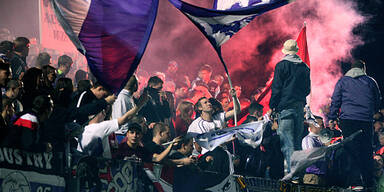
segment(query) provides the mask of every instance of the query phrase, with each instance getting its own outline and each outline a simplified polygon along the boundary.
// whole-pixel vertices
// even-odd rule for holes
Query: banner
[[[207,192],[214,192],[218,191],[227,192],[237,192],[237,185],[235,179],[233,175],[229,175],[223,178],[222,176],[216,173],[206,172],[194,172],[197,170],[184,169],[180,167],[175,168],[159,164],[145,163],[144,168],[145,171],[150,180],[152,181],[154,186],[157,191],[162,192],[184,191],[187,189],[190,191],[199,191],[203,190]]]
[[[40,173],[47,174],[61,175],[63,169],[62,164],[63,166],[63,158],[62,160],[63,154],[61,153],[34,153],[16,149],[4,147],[0,147],[0,167],[3,168],[22,170],[29,171],[35,171]]]
[[[331,153],[333,151],[342,147],[347,143],[351,142],[356,136],[362,133],[362,129],[354,133],[340,142],[332,145],[308,149],[306,150],[294,151],[291,158],[291,171],[289,174],[285,175],[283,179],[281,180],[285,181],[289,180],[295,176],[299,175],[302,172],[308,167],[318,161],[323,160],[328,157]]]
[[[66,183],[63,176],[62,160],[63,155],[60,153],[37,153],[27,152],[22,150],[4,147],[0,147],[0,191],[5,192],[13,192],[17,191],[32,192],[46,192],[51,191],[60,192],[64,192]]]
[[[145,163],[144,168],[145,172],[149,178],[153,183],[157,191],[172,192],[173,190],[173,186],[174,180],[173,182],[174,172],[174,168],[162,165],[161,164]]]
[[[147,191],[143,182],[145,176],[146,177],[141,163],[136,161],[132,161],[116,160],[100,158],[88,157],[82,157],[78,162],[72,169],[73,177],[71,182],[77,184],[71,184],[71,191],[87,191],[122,192],[127,192],[134,191],[136,192]],[[79,189],[76,188],[72,185],[78,185]]]
[[[43,174],[31,171],[27,171],[17,170],[12,169],[0,168],[0,182],[1,186],[0,191],[5,192],[13,192],[17,191],[28,192],[65,192],[65,181],[63,177],[52,175]]]
[[[47,48],[57,50],[64,52],[77,52],[76,48],[72,43],[64,31],[57,19],[54,11],[51,5],[50,0],[39,0],[39,12],[40,34],[40,43],[43,48]]]
[[[107,89],[117,94],[123,88],[130,77],[135,71],[140,62],[150,37],[157,13],[158,4],[158,0],[132,0],[128,1],[114,0],[105,1],[101,0],[83,1],[85,0],[52,0],[52,4],[59,22],[63,27],[65,32],[79,51],[85,55],[87,59],[89,68],[98,81]]]
[[[253,122],[234,127],[222,129],[217,130],[202,134],[196,135],[195,141],[202,147],[211,151],[220,145],[230,140],[235,136],[239,139],[239,141],[249,145],[255,148],[262,142],[263,127],[266,121],[257,121]]]

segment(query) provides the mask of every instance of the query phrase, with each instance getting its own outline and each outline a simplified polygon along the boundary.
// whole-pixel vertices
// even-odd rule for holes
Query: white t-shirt
[[[94,143],[95,140],[99,139],[102,141],[103,153],[103,157],[107,158],[111,158],[111,154],[108,136],[119,129],[118,120],[116,119],[112,119],[114,120],[103,121],[103,122],[87,125],[84,129],[84,131],[78,141],[79,143],[77,149],[79,151],[83,152],[83,149],[90,148],[90,144]]]
[[[218,114],[217,114],[212,117],[212,121],[208,121],[204,120],[200,117],[199,117],[192,122],[188,129],[187,134],[193,137],[195,137],[200,134],[210,132],[208,131],[214,130],[221,129],[225,127],[226,126],[225,119],[225,113],[223,112]],[[203,154],[210,150],[203,148],[201,153]]]
[[[133,108],[135,107],[135,105],[132,94],[131,92],[125,89],[122,89],[117,98],[113,104],[112,109],[112,119],[117,119],[121,117],[127,112]],[[130,123],[126,123],[122,125],[121,125],[119,130],[115,132],[117,133],[115,134],[125,135],[128,130],[129,124]]]

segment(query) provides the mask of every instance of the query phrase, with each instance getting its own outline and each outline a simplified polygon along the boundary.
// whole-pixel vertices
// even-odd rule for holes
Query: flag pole
[[[223,65],[228,78],[228,80],[230,87],[231,90],[234,89],[233,86],[229,73],[228,69],[224,61],[224,60],[221,55],[221,46],[217,51],[219,57]],[[236,95],[233,99],[234,113],[234,118],[235,126],[237,126],[237,110],[238,110],[235,103],[235,99],[238,97]]]
[[[228,69],[221,54],[221,47],[220,47],[216,49],[217,51],[217,53],[223,65],[228,78],[228,80],[230,87],[231,91],[233,89],[233,85],[230,77]],[[237,108],[235,103],[235,99],[237,99],[237,98],[236,94],[232,99],[233,99],[234,114],[234,118],[235,126],[237,126]],[[235,145],[234,140],[232,140],[232,144],[233,154],[234,155],[236,154],[235,149]]]

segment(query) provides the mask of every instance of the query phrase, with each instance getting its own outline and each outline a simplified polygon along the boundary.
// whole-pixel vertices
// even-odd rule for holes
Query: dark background
[[[367,71],[368,75],[372,76],[378,83],[383,95],[384,87],[384,77],[383,72],[384,66],[383,58],[384,52],[383,48],[384,42],[384,0],[355,0],[358,4],[359,11],[364,15],[366,15],[371,18],[366,22],[355,28],[353,32],[358,35],[362,37],[364,44],[353,49],[352,53],[354,57],[359,58],[367,62]]]

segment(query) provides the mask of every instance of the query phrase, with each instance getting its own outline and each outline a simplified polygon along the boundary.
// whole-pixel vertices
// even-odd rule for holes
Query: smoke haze
[[[307,22],[307,38],[311,63],[312,96],[311,101],[312,110],[316,113],[321,105],[328,101],[328,97],[332,94],[335,83],[341,76],[339,61],[351,58],[350,50],[363,42],[352,33],[353,28],[365,20],[356,10],[356,6],[352,1],[338,0],[297,0],[297,1],[255,18],[250,24],[235,35],[222,48],[224,58],[228,66],[232,80],[236,84],[241,85],[244,93],[248,95],[258,87],[263,87],[270,77],[275,65],[283,56],[280,50],[284,41],[288,39],[296,39],[304,23]],[[141,64],[142,69],[149,71],[165,71],[167,64],[170,60],[176,60],[179,64],[179,70],[183,73],[189,75],[191,79],[195,79],[198,68],[203,64],[209,64],[213,66],[214,74],[224,74],[224,70],[213,48],[198,29],[181,13],[166,0],[160,0],[159,11],[153,32]],[[204,7],[211,7],[213,2],[208,3],[190,0],[192,4]]]

